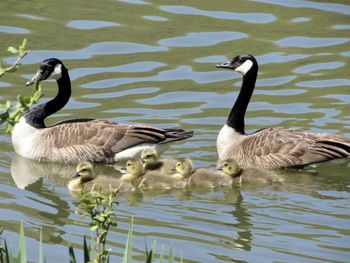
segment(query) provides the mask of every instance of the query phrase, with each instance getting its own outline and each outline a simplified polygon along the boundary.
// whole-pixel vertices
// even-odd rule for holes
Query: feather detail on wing
[[[126,125],[104,120],[99,120],[81,119],[83,120],[61,122],[40,131],[43,141],[51,145],[41,145],[40,147],[51,149],[50,156],[48,159],[55,161],[65,161],[69,160],[72,162],[89,161],[96,162],[114,162],[113,158],[115,154],[124,150],[143,143],[157,144],[175,140],[179,140],[191,137],[192,133],[187,131],[179,130],[169,130],[156,128],[147,126],[135,125]],[[183,133],[188,136],[180,135]]]
[[[244,140],[232,151],[230,155],[237,160],[240,165],[249,166],[255,166],[263,168],[275,168],[301,166],[311,163],[320,162],[336,158],[350,157],[350,140],[340,135],[315,133],[309,133],[301,130],[282,128],[267,128],[246,136]]]

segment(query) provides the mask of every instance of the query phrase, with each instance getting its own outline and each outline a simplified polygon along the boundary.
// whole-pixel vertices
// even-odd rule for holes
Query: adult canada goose
[[[222,174],[231,180],[231,184],[252,183],[280,183],[284,180],[272,171],[259,168],[248,168],[242,169],[237,162],[233,159],[229,159],[224,161],[222,165]]]
[[[91,119],[74,119],[59,122],[47,128],[44,122],[45,118],[61,109],[68,101],[71,95],[71,83],[68,71],[61,61],[55,58],[50,58],[41,62],[39,69],[35,76],[31,80],[26,83],[27,87],[35,82],[50,79],[56,79],[58,86],[58,93],[54,98],[47,102],[33,108],[21,118],[19,122],[15,125],[12,135],[12,140],[16,153],[26,158],[38,160],[44,160],[58,162],[69,162],[76,163],[84,161],[112,163],[119,160],[132,158],[139,155],[144,148],[151,147],[164,148],[171,142],[188,138],[193,136],[193,132],[179,129],[162,129],[148,126],[138,125],[126,125],[105,120]]]
[[[216,171],[210,171],[204,168],[199,169],[195,169],[191,160],[187,158],[177,161],[176,168],[177,172],[182,175],[185,180],[187,180],[189,186],[193,187],[191,186],[206,188],[213,188],[226,186],[230,186],[232,181],[231,178]]]
[[[160,159],[159,160],[160,156],[157,150],[153,148],[147,148],[142,151],[141,155],[141,159],[144,164],[144,167],[145,171],[156,171],[164,175],[168,175],[174,170],[175,166],[175,160],[169,159]]]
[[[244,117],[249,102],[254,89],[258,71],[258,64],[255,58],[251,55],[238,55],[232,59],[232,61],[217,65],[216,67],[230,69],[240,73],[243,75],[242,87],[229,115],[226,123],[219,133],[217,140],[217,148],[219,159],[226,160],[233,157],[240,165],[264,168],[278,168],[298,166],[303,166],[312,163],[320,162],[337,158],[350,157],[350,139],[340,135],[323,133],[311,133],[296,129],[291,129],[280,127],[272,127],[263,129],[250,134],[245,133]]]
[[[67,186],[69,190],[74,192],[77,191],[81,191],[86,192],[94,190],[99,191],[106,193],[113,191],[119,190],[120,192],[133,191],[135,190],[135,187],[130,183],[126,181],[123,181],[119,179],[101,175],[96,176],[94,168],[92,163],[88,162],[82,162],[77,165],[76,170],[76,175],[69,181]]]

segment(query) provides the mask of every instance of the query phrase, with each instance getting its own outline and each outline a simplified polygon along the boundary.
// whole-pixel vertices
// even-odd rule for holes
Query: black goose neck
[[[45,118],[51,115],[64,107],[68,101],[71,95],[71,84],[69,75],[67,69],[62,65],[61,71],[63,76],[57,80],[58,88],[58,93],[54,98],[47,102],[39,105],[31,109],[25,116],[26,122],[32,126],[39,129],[46,127],[44,122]]]
[[[245,124],[244,119],[246,111],[248,105],[255,87],[258,69],[257,65],[253,65],[251,69],[247,74],[243,76],[243,80],[241,88],[238,96],[232,108],[227,121],[227,125],[232,128],[237,132],[241,134],[245,134]]]

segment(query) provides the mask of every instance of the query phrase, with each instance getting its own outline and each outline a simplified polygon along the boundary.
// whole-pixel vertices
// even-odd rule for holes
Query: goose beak
[[[230,64],[232,63],[229,62],[223,62],[225,63],[217,64],[216,67],[219,68],[230,68]]]
[[[32,79],[26,82],[26,86],[30,86],[34,84],[36,82],[41,80],[41,70],[39,69],[37,73],[32,77]]]
[[[219,64],[216,65],[217,68],[224,68],[234,70],[240,66],[240,64],[234,61],[230,62],[226,62]]]

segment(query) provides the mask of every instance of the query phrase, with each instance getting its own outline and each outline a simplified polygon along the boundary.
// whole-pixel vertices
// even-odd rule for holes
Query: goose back
[[[350,156],[350,140],[340,135],[323,133],[311,133],[296,129],[291,129],[280,127],[271,127],[256,132],[250,135],[240,135],[238,140],[232,140],[227,143],[228,147],[219,151],[219,158],[222,160],[233,158],[242,166],[267,168],[266,169],[287,167],[302,166],[312,163],[324,161],[337,158],[346,158]],[[232,147],[232,142],[236,142],[235,147]]]

